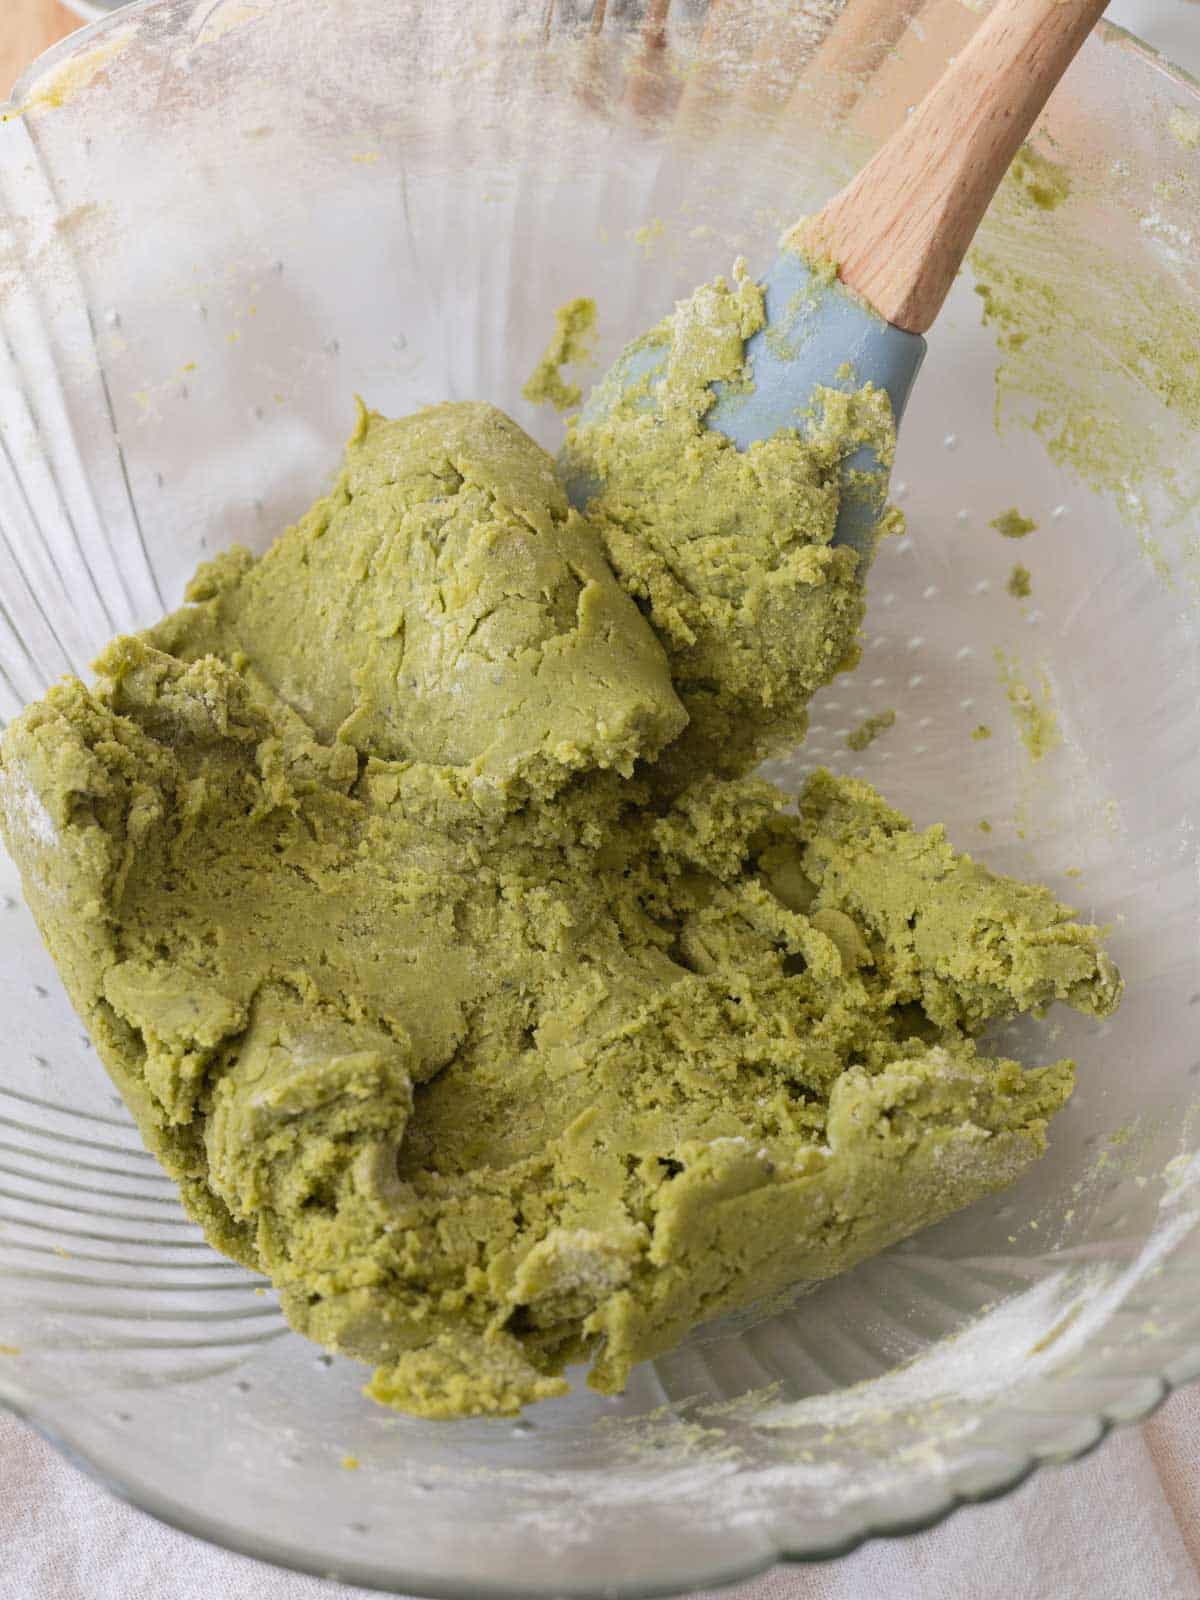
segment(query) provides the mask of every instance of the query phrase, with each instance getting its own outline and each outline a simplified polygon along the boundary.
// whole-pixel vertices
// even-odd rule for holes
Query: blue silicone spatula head
[[[765,325],[746,342],[747,382],[732,386],[714,383],[715,402],[704,417],[706,427],[727,436],[740,451],[783,430],[805,431],[814,419],[814,405],[823,389],[858,390],[868,382],[887,392],[897,426],[927,347],[924,338],[888,324],[848,290],[831,273],[812,266],[796,251],[784,249],[763,281]],[[887,494],[889,470],[871,445],[863,445],[841,461],[842,490],[835,541],[856,548],[866,567],[873,553],[877,527]],[[584,426],[599,420],[614,398],[637,388],[641,405],[650,406],[662,374],[661,348],[635,340],[591,393],[580,420]],[[581,509],[596,492],[598,484],[573,472],[566,464],[567,491]]]

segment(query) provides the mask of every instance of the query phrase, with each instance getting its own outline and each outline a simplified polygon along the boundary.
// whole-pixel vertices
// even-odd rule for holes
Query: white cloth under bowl
[[[759,1579],[720,1593],[720,1600],[1200,1600],[1200,1385],[1174,1396],[1147,1425],[1119,1430],[1091,1457],[1063,1468],[1045,1468],[1005,1500],[961,1510],[930,1532],[901,1540],[875,1540],[842,1561],[775,1570]],[[0,1415],[0,1592],[5,1600],[372,1600],[368,1593],[273,1569],[190,1539],[115,1501],[62,1459],[25,1425]]]

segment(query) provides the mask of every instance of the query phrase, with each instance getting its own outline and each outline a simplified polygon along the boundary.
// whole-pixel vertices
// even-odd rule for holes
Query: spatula
[[[767,325],[746,343],[752,384],[728,391],[719,386],[704,422],[742,448],[802,422],[820,388],[856,388],[869,381],[887,391],[898,426],[927,347],[923,335],[935,320],[995,191],[1048,97],[1105,9],[1106,0],[997,0],[975,34],[924,99],[856,177],[818,212],[792,229],[764,281]],[[854,474],[856,493],[843,495],[835,540],[858,549],[866,572],[887,490],[887,470],[867,446],[843,462],[843,475]],[[584,425],[600,416],[601,395],[619,394],[646,377],[653,389],[658,351],[630,345],[583,408]],[[568,492],[581,507],[597,492],[597,483],[568,475]],[[810,260],[836,263],[836,279],[811,267]]]

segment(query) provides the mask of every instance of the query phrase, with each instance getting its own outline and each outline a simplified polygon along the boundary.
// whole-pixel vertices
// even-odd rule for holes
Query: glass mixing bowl
[[[703,1329],[608,1400],[582,1388],[517,1420],[432,1424],[390,1414],[361,1398],[364,1370],[291,1336],[259,1281],[208,1250],[137,1138],[62,993],[6,861],[0,868],[0,1398],[121,1495],[190,1532],[286,1565],[424,1595],[649,1595],[734,1579],[783,1558],[826,1557],[1012,1487],[1039,1462],[1072,1458],[1200,1371],[1200,1159],[1196,1155],[1199,883],[1193,809],[1200,784],[1200,435],[1198,217],[1200,101],[1195,87],[1128,37],[1102,27],[1056,94],[1035,142],[1070,174],[1071,197],[1049,213],[1016,188],[1001,199],[935,333],[903,434],[894,487],[909,524],[874,565],[862,666],[818,697],[808,743],[774,771],[789,783],[818,761],[877,780],[893,801],[999,868],[1037,877],[1111,929],[1129,997],[1106,1025],[1056,1012],[1001,1041],[1028,1061],[1075,1053],[1082,1080],[1044,1161],[1015,1187],[802,1298]],[[738,252],[764,266],[780,227],[820,201],[898,121],[978,21],[958,0],[913,5],[607,0],[165,0],[124,11],[57,48],[19,86],[0,138],[0,712],[7,716],[116,633],[154,620],[204,556],[235,539],[261,549],[330,479],[359,394],[393,414],[445,397],[495,400],[553,448],[559,429],[519,396],[562,300],[598,298],[603,361]],[[1057,746],[1032,763],[1005,686],[1054,711]],[[845,730],[892,705],[897,725],[864,752],[847,750]],[[1014,545],[988,525],[1013,505],[1040,526]],[[1033,574],[1027,601],[1005,588],[1016,558]]]

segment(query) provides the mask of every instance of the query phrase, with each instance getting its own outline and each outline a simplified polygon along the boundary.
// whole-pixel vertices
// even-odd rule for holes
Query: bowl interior
[[[788,1555],[823,1555],[1013,1482],[1036,1459],[1074,1453],[1200,1368],[1200,1314],[1195,1305],[1198,858],[1189,801],[1197,789],[1200,554],[1200,287],[1191,244],[1200,174],[1200,101],[1185,81],[1112,29],[1091,41],[1040,125],[1035,147],[1069,174],[1070,196],[1050,213],[1009,185],[939,323],[904,429],[893,489],[909,525],[875,563],[862,666],[817,697],[808,742],[771,774],[787,784],[820,763],[876,781],[894,803],[999,869],[1039,878],[1111,932],[1129,994],[1116,1019],[1097,1025],[1063,1012],[1010,1029],[1003,1046],[1030,1062],[1076,1055],[1082,1078],[1045,1161],[1018,1185],[795,1303],[702,1330],[610,1401],[578,1390],[516,1422],[428,1424],[383,1413],[359,1396],[363,1372],[292,1337],[257,1280],[209,1252],[146,1156],[66,1002],[5,861],[0,866],[0,1001],[10,1025],[0,1080],[0,1395],[142,1505],[198,1533],[288,1563],[411,1592],[646,1592],[711,1583]],[[650,4],[477,0],[448,12],[407,0],[163,0],[134,8],[62,47],[19,87],[0,145],[0,706],[8,716],[113,635],[162,614],[204,556],[236,539],[260,550],[328,483],[359,395],[392,414],[444,397],[492,399],[553,449],[560,425],[520,397],[560,302],[591,293],[600,305],[599,364],[737,254],[765,267],[781,227],[818,203],[899,120],[977,21],[957,0],[912,6],[888,29],[864,6]],[[1012,700],[1019,685],[1054,724],[1053,749],[1033,760]],[[867,714],[893,707],[895,728],[858,754],[844,738]],[[1038,528],[1016,543],[989,525],[1014,506]],[[1015,562],[1029,568],[1031,595],[1008,592]]]

